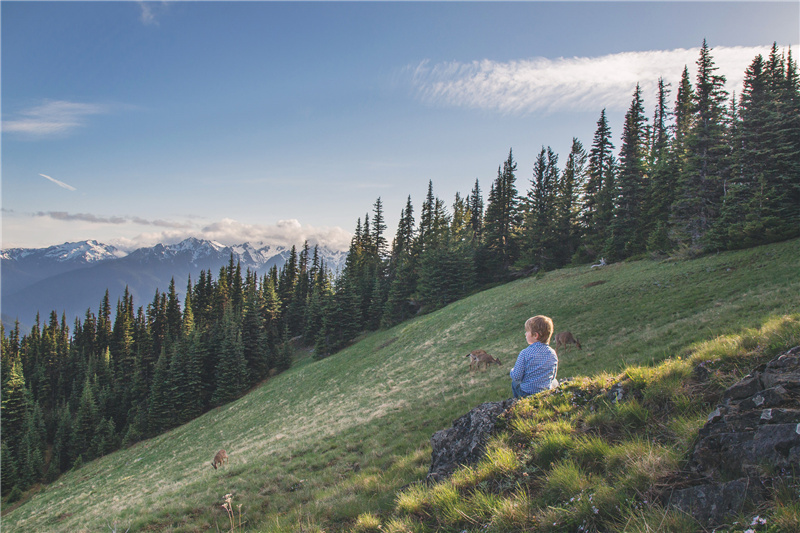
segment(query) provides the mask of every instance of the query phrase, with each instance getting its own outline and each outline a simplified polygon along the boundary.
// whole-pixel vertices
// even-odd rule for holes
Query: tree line
[[[70,328],[55,312],[23,335],[18,328],[2,336],[2,490],[20,491],[96,457],[182,424],[211,408],[237,398],[259,382],[291,366],[292,338],[314,347],[315,358],[326,357],[354,341],[362,332],[391,327],[421,312],[432,311],[490,285],[534,272],[603,259],[612,261],[681,252],[692,254],[745,247],[800,236],[800,87],[796,60],[773,45],[766,58],[758,54],[747,68],[741,95],[728,95],[706,42],[700,51],[694,83],[685,67],[671,106],[671,87],[659,79],[652,119],[647,119],[640,87],[635,87],[617,150],[603,109],[589,150],[576,138],[562,166],[552,148],[542,146],[523,192],[517,186],[518,167],[511,149],[485,194],[477,178],[466,197],[457,192],[451,205],[435,196],[431,180],[417,218],[410,195],[402,209],[394,238],[389,243],[381,198],[357,222],[343,270],[334,275],[307,242],[282,265],[262,275],[242,269],[232,260],[214,277],[203,270],[195,284],[190,278],[182,305],[173,281],[165,294],[157,291],[152,302],[136,310],[127,289],[113,313],[107,291],[96,315],[90,310]]]

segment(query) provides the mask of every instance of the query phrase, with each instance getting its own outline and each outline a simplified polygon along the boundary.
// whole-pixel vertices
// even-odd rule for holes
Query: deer
[[[213,468],[216,470],[218,465],[227,464],[228,460],[228,454],[223,448],[216,453],[211,463]]]
[[[581,344],[578,339],[574,337],[572,333],[567,331],[556,334],[554,337],[554,342],[557,351],[561,346],[567,347],[569,345],[576,345],[578,349],[582,349]]]
[[[471,371],[483,365],[485,371],[491,363],[500,366],[502,362],[485,351],[486,350],[479,349],[471,352],[465,356],[470,358],[469,366]]]

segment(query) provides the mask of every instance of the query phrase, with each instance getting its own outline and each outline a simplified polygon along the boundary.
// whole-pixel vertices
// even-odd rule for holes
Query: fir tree
[[[615,182],[614,209],[614,216],[606,252],[610,259],[619,260],[644,252],[646,248],[646,238],[645,227],[642,222],[646,207],[648,185],[646,172],[647,140],[643,101],[640,88],[637,84],[630,107],[625,116],[622,140],[619,157],[619,164]]]
[[[579,260],[592,260],[600,256],[606,241],[608,227],[613,217],[613,201],[614,177],[616,162],[613,154],[614,146],[611,140],[611,132],[604,109],[599,117],[588,160],[587,175],[583,196],[584,200],[582,209],[583,249],[577,258]]]
[[[676,200],[673,209],[676,237],[684,244],[700,250],[706,244],[716,247],[716,243],[706,243],[706,235],[718,215],[722,198],[724,176],[725,129],[726,99],[727,93],[724,89],[725,77],[714,73],[717,69],[711,56],[711,50],[704,40],[697,63],[698,69],[693,104],[694,118],[685,140],[685,163],[680,170]]]

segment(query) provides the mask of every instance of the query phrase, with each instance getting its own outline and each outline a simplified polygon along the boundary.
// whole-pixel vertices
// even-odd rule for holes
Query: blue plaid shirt
[[[512,381],[520,383],[520,387],[525,394],[532,394],[557,387],[558,383],[556,378],[558,363],[557,353],[549,346],[537,341],[521,351],[513,368],[510,373]]]

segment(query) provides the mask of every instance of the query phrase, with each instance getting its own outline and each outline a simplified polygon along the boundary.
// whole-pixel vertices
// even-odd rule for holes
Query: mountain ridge
[[[280,268],[288,259],[293,247],[249,242],[228,246],[215,241],[191,237],[174,244],[157,244],[151,247],[142,247],[127,253],[115,247],[92,240],[65,243],[44,248],[9,248],[1,251],[2,267],[2,319],[6,327],[12,327],[16,319],[23,325],[32,324],[37,313],[44,316],[54,310],[60,315],[64,313],[70,322],[84,315],[87,309],[96,310],[107,288],[112,302],[121,297],[127,285],[136,305],[143,305],[153,297],[156,289],[164,292],[173,278],[176,282],[179,295],[183,299],[187,277],[197,278],[202,269],[214,274],[233,257],[243,268],[264,274],[274,266]],[[343,266],[346,252],[319,247],[319,253],[326,266],[335,272]]]

